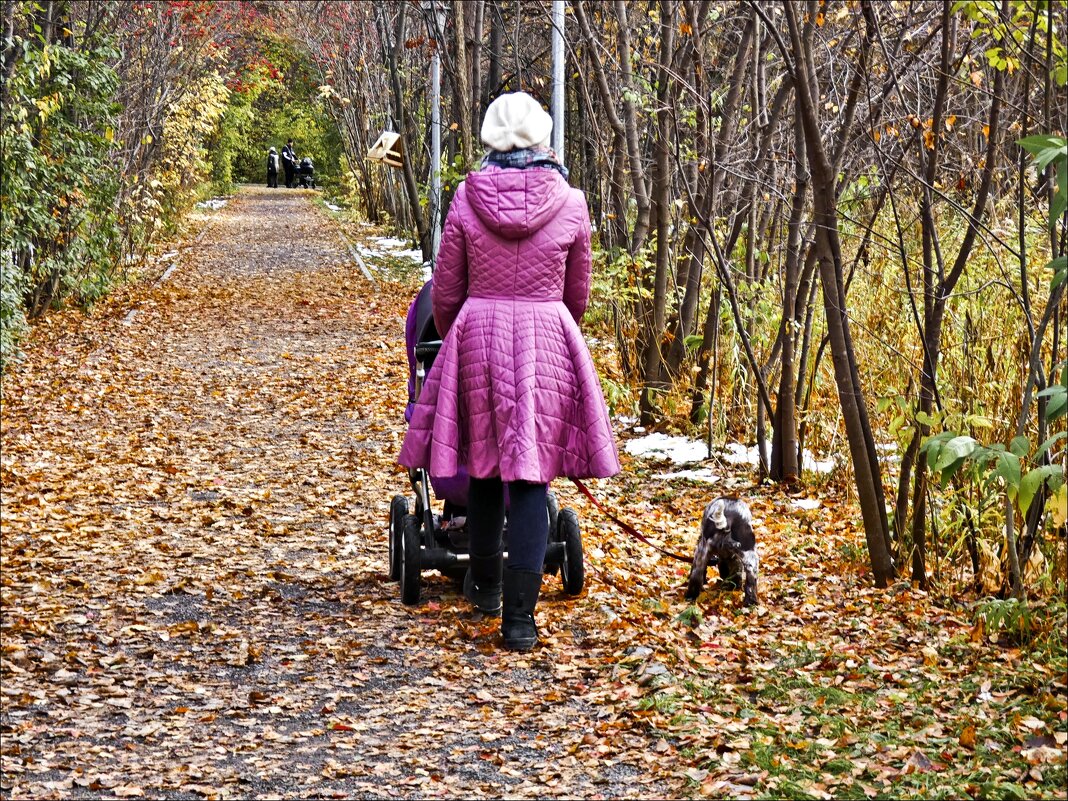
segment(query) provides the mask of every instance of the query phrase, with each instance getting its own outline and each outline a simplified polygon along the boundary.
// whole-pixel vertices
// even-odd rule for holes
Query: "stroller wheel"
[[[399,575],[401,590],[401,601],[407,605],[414,605],[418,603],[420,598],[421,556],[421,519],[413,515],[407,515],[404,519],[402,535],[400,568]]]
[[[401,495],[397,495],[392,498],[390,508],[388,542],[388,574],[391,581],[397,580],[400,575],[401,552],[403,545],[403,532],[404,520],[410,510],[407,499]]]
[[[584,566],[580,527],[577,514],[573,510],[565,508],[559,511],[559,539],[564,545],[564,557],[560,567],[565,592],[570,595],[579,595],[584,587]]]

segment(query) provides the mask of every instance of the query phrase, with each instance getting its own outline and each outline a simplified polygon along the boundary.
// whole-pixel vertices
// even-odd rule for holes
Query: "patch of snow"
[[[744,464],[755,466],[759,464],[759,455],[757,446],[747,447],[739,443],[728,443],[722,451],[724,461],[733,464]],[[766,454],[766,458],[770,460],[770,447]]]
[[[424,283],[430,280],[432,276],[433,272],[432,267],[430,262],[424,262],[422,265],[421,276]]]
[[[821,503],[818,499],[802,499],[792,499],[790,502],[793,507],[804,510],[812,510],[820,507]]]
[[[371,237],[371,240],[375,242],[382,247],[394,250],[406,247],[408,242],[392,237]]]
[[[195,205],[200,208],[208,208],[214,211],[226,205],[229,200],[222,198],[212,198],[212,199],[200,202]]]
[[[370,241],[377,247],[369,247],[362,245],[357,246],[363,254],[372,257],[406,258],[414,262],[423,263],[422,251],[418,249],[405,249],[407,242],[396,238],[388,237],[371,237]]]
[[[701,461],[707,457],[707,447],[703,442],[691,440],[681,436],[670,436],[660,433],[652,433],[640,438],[631,440],[626,443],[625,450],[630,454],[636,456],[655,456],[668,459],[677,464],[683,464]]]
[[[745,464],[756,467],[759,463],[759,453],[756,445],[747,447],[739,443],[730,443],[725,447],[724,460],[733,464]],[[802,470],[824,474],[832,472],[836,466],[834,459],[819,459],[807,449],[802,452]],[[771,451],[769,442],[766,452],[766,459],[770,462]]]
[[[694,440],[681,436],[670,436],[659,433],[654,433],[628,441],[625,446],[626,452],[634,456],[667,459],[676,464],[687,464],[703,461],[708,457],[707,444],[702,440]],[[756,446],[748,447],[740,443],[729,443],[719,451],[721,458],[728,463],[755,466],[759,464],[758,450]],[[806,449],[802,455],[802,470],[820,473],[830,473],[836,468],[835,459],[819,459]],[[643,428],[636,426],[633,430],[639,433],[645,432]],[[770,461],[770,443],[766,454]]]
[[[414,262],[422,264],[423,263],[423,259],[421,250],[415,249],[407,250],[395,252],[392,255],[397,258],[407,258]]]
[[[835,459],[819,459],[815,457],[808,450],[804,450],[802,454],[802,470],[806,470],[817,473],[826,474],[833,472],[837,465]]]
[[[720,476],[714,474],[711,468],[702,468],[691,470],[685,470],[668,473],[659,474],[653,477],[660,479],[665,480],[680,479],[687,479],[699,482],[712,484],[718,483],[722,480]]]
[[[179,262],[176,261],[171,264],[163,274],[159,280],[160,283],[165,282],[170,276],[177,268],[179,266]]]
[[[898,452],[898,443],[891,443],[878,443],[874,446],[879,454],[878,460],[887,464],[899,464],[902,458]]]
[[[170,251],[159,256],[160,260],[168,260],[178,255],[178,251]]]

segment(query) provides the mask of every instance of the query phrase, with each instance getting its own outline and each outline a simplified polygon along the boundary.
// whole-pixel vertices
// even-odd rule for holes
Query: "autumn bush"
[[[69,296],[91,301],[106,291],[114,273],[113,257],[116,232],[115,198],[118,178],[110,153],[115,108],[113,98],[118,76],[108,63],[116,56],[111,41],[101,40],[80,49],[26,39],[19,42],[20,54],[15,70],[3,85],[4,103],[0,118],[0,196],[3,212],[0,216],[0,240],[3,244],[2,347],[0,358],[8,359],[27,319]]]

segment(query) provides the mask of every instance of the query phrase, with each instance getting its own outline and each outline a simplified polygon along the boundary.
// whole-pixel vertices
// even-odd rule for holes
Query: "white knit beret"
[[[551,117],[532,96],[523,91],[498,96],[488,107],[481,129],[481,141],[492,150],[506,152],[515,149],[535,147],[548,148],[553,123]]]

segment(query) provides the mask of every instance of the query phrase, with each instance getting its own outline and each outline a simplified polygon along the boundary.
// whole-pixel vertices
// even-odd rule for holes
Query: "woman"
[[[502,614],[501,632],[507,649],[529,651],[537,641],[534,613],[540,591],[548,531],[547,484],[556,477],[607,477],[619,472],[618,456],[599,380],[578,325],[588,303],[591,269],[590,218],[583,193],[567,185],[566,172],[548,146],[553,121],[532,96],[521,92],[499,96],[487,110],[480,136],[489,149],[480,168],[459,185],[446,220],[433,280],[432,301],[435,323],[444,340],[419,399],[398,461],[405,466],[427,468],[432,476],[453,476],[465,467],[471,476],[468,500],[472,588],[467,598],[484,614]],[[508,486],[509,565],[503,572],[501,547],[504,518],[504,484]]]
[[[279,161],[275,147],[270,147],[267,159],[267,184],[268,188],[277,188],[278,161]]]
[[[297,161],[293,147],[293,142],[290,138],[282,149],[281,154],[285,179],[285,184],[287,188],[292,188],[296,185],[294,178],[297,165]]]

